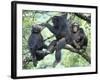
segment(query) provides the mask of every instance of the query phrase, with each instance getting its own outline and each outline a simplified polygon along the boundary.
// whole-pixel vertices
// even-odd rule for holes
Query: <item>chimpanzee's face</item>
[[[71,31],[74,33],[77,33],[79,29],[79,24],[75,23],[73,23],[71,27]]]

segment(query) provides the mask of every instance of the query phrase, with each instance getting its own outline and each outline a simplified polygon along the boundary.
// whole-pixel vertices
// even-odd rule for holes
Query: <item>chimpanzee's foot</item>
[[[36,67],[38,62],[36,58],[31,59],[33,60],[33,64],[35,68]]]

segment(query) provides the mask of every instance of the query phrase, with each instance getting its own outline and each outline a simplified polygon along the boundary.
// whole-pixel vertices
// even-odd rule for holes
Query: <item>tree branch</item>
[[[87,16],[83,14],[79,13],[75,13],[75,15],[84,20],[88,22],[89,23],[91,23],[91,16],[89,15]]]

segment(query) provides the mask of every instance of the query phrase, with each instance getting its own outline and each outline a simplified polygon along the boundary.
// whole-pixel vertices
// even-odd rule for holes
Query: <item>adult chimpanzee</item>
[[[37,60],[38,61],[44,58],[44,57],[50,52],[46,50],[44,51],[42,50],[47,48],[48,47],[44,44],[43,39],[43,38],[40,32],[41,32],[42,28],[40,25],[35,25],[31,27],[33,28],[32,29],[31,34],[28,41],[29,48],[31,53],[34,66],[38,65],[37,64]]]
[[[49,24],[44,25],[47,26],[48,29],[55,35],[56,39],[57,40],[52,41],[48,48],[49,51],[53,52],[55,48],[56,51],[55,56],[56,59],[53,66],[54,66],[58,63],[60,62],[61,58],[61,49],[65,47],[66,44],[68,44],[77,49],[79,49],[83,48],[84,45],[87,45],[87,40],[84,32],[83,29],[78,28],[76,25],[73,25],[69,24],[68,20],[67,20],[65,15],[61,15],[63,16],[56,16],[52,17],[53,26],[52,26]],[[71,30],[72,28],[72,32]]]

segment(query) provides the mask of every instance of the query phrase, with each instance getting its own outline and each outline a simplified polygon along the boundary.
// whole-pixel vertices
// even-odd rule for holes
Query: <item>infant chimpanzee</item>
[[[33,25],[32,28],[31,34],[29,38],[28,43],[29,49],[31,53],[34,66],[37,66],[37,61],[41,60],[42,59],[48,54],[49,54],[49,51],[46,50],[47,46],[44,44],[42,35],[40,34],[42,33],[40,33],[43,28],[41,27],[43,26],[37,25]],[[42,50],[45,49],[45,51]]]

